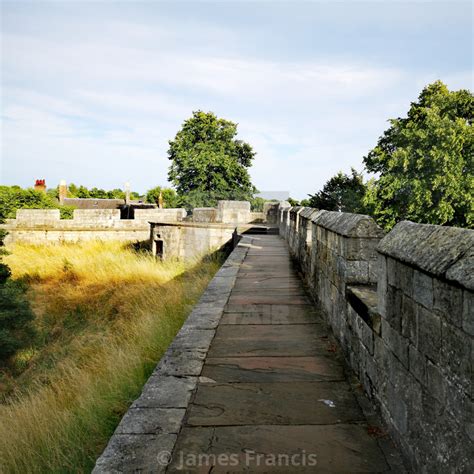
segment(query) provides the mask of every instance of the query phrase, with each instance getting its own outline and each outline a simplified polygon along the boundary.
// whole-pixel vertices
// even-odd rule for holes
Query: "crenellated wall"
[[[16,219],[9,219],[0,228],[5,229],[8,233],[5,243],[24,242],[37,244],[61,242],[73,242],[96,239],[105,240],[136,241],[149,241],[151,222],[165,224],[186,222],[213,224],[221,224],[225,227],[231,227],[230,233],[226,231],[225,234],[229,240],[236,226],[249,223],[255,220],[263,218],[263,213],[250,213],[250,203],[246,201],[219,201],[217,208],[198,208],[194,210],[192,215],[188,217],[185,209],[139,208],[134,209],[132,214],[133,218],[121,218],[121,209],[74,209],[72,219],[60,219],[60,209],[21,209],[17,211]],[[188,242],[182,247],[199,246],[202,241],[221,241],[220,232],[210,226],[208,235],[201,229],[195,232],[186,230],[179,240]],[[173,242],[170,248],[178,248],[177,243]],[[165,233],[172,232],[168,229]],[[188,243],[194,240],[194,244]],[[179,254],[184,253],[180,249]]]
[[[413,470],[424,472],[473,472],[474,424],[472,379],[474,352],[474,231],[462,229],[402,222],[386,235],[369,216],[323,211],[306,208],[286,208],[279,211],[280,234],[287,240],[292,255],[298,261],[310,292],[339,340],[350,365],[359,378],[367,394],[379,409],[394,439],[398,442]]]
[[[8,219],[5,225],[0,226],[8,232],[5,243],[23,242],[36,244],[66,242],[73,242],[98,239],[103,240],[136,241],[146,241],[149,237],[150,227],[149,222],[154,219],[163,222],[180,222],[186,217],[185,209],[157,209],[136,209],[134,219],[121,219],[120,209],[74,209],[72,219],[60,219],[60,209],[21,209],[17,211],[16,219]]]

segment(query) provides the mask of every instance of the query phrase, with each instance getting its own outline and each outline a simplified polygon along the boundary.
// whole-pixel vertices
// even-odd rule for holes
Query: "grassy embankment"
[[[32,348],[19,353],[8,369],[0,373],[0,472],[15,473],[42,472],[89,472],[128,405],[140,392],[142,386],[211,278],[221,263],[217,257],[187,266],[180,262],[158,263],[149,255],[136,253],[119,243],[94,242],[77,245],[45,246],[16,245],[5,260],[12,268],[14,278],[28,282],[28,295],[36,315],[35,326],[37,335]]]

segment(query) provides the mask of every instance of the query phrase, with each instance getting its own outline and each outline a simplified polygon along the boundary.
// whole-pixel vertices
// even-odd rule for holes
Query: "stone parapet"
[[[149,222],[179,222],[186,218],[187,214],[186,210],[183,208],[152,208],[150,209],[135,209],[134,214],[134,219],[137,220]]]
[[[237,224],[242,223],[247,223],[251,221],[250,210],[250,203],[247,201],[218,201],[218,205],[217,209],[216,218],[217,222]]]
[[[473,459],[467,446],[473,446],[474,439],[472,378],[473,374],[474,326],[474,230],[402,222],[386,235],[369,216],[294,208],[279,211],[280,235],[287,241],[292,255],[299,264],[309,289],[340,342],[348,361],[374,405],[380,410],[390,432],[401,447],[406,458],[414,471],[439,472],[470,472],[474,470]]]

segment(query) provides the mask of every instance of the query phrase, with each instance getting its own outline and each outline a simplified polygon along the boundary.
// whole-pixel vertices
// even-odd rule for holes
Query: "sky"
[[[388,119],[404,116],[425,85],[440,78],[451,89],[472,88],[473,16],[472,2],[413,2],[221,1],[215,2],[111,1],[1,1],[1,153],[0,184],[32,186],[35,179],[44,178],[51,188],[63,180],[92,187],[121,188],[129,181],[133,190],[142,192],[157,185],[167,185],[168,143],[195,109],[208,111],[238,123],[238,138],[251,144],[257,154],[250,172],[253,182],[260,191],[287,191],[298,200],[318,191],[337,171],[363,170],[363,159],[389,124]]]

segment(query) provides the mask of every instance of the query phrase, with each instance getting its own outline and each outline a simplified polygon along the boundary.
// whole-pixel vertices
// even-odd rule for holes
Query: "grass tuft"
[[[138,396],[145,381],[221,263],[219,256],[187,264],[176,261],[158,263],[151,255],[136,252],[120,243],[90,242],[52,246],[14,245],[5,261],[12,268],[13,276],[29,285],[29,297],[36,315],[35,326],[38,335],[31,348],[21,352],[0,377],[0,393],[4,402],[0,405],[0,472],[19,473],[89,472],[129,404]]]

